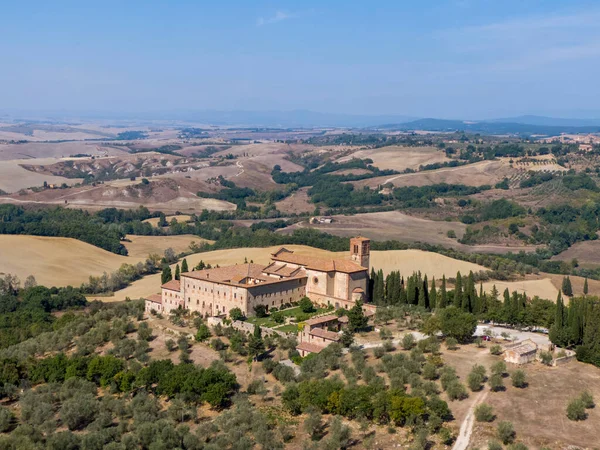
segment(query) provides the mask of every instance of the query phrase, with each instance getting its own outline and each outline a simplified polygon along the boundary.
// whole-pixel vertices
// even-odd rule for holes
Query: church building
[[[370,239],[360,237],[350,239],[350,259],[326,259],[300,255],[283,247],[271,254],[271,263],[265,266],[257,264],[244,264],[182,273],[179,280],[173,280],[161,286],[161,294],[150,295],[146,300],[146,311],[168,313],[173,309],[182,308],[198,312],[204,316],[228,316],[231,309],[238,308],[247,316],[254,316],[254,308],[262,304],[267,309],[297,302],[306,295],[316,304],[350,308],[359,300],[366,300],[369,276]]]

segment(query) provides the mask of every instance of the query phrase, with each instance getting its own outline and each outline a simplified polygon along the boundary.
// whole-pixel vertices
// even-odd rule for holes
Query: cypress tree
[[[555,344],[560,346],[564,345],[564,334],[565,316],[564,305],[561,293],[559,292],[557,297],[556,306],[556,310],[554,323],[550,331],[549,336],[551,341]]]
[[[401,293],[403,289],[401,277],[399,271],[394,272],[395,288],[392,298],[392,302],[395,306],[396,305],[400,304],[402,300],[400,299],[402,298]]]
[[[437,307],[437,293],[435,283],[435,278],[432,278],[431,288],[429,296],[430,308],[433,309]]]
[[[508,323],[510,323],[511,313],[511,308],[510,293],[508,289],[509,288],[506,288],[503,294],[504,301],[503,304],[503,310],[504,320]]]
[[[456,276],[456,281],[455,286],[453,303],[455,307],[460,308],[462,307],[462,299],[463,295],[462,286],[462,278],[460,272],[458,272]]]
[[[163,269],[161,276],[161,284],[164,284],[172,280],[172,273],[171,269],[167,264]]]
[[[443,275],[442,279],[442,283],[441,287],[439,304],[436,306],[440,309],[444,309],[448,304],[447,294],[446,287],[446,282],[445,275]]]
[[[562,287],[562,293],[567,296],[571,296],[573,295],[572,286],[569,276],[567,276],[563,278]]]
[[[374,285],[376,277],[376,273],[373,267],[371,270],[368,286],[368,295],[370,299],[373,303],[375,303],[374,292]]]
[[[184,258],[182,262],[181,269],[181,273],[187,273],[189,271],[188,268],[188,264],[186,259]]]
[[[180,269],[179,264],[176,265],[175,274],[175,280],[180,280]]]
[[[474,276],[472,271],[468,275],[466,286],[462,297],[461,308],[466,312],[473,312],[474,308],[475,298],[475,293]]]
[[[588,293],[588,278],[586,277],[584,281],[583,291],[584,295],[587,295]]]

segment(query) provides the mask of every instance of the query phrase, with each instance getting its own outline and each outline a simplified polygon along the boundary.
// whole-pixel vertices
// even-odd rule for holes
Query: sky
[[[298,110],[367,115],[394,114],[421,117],[481,119],[533,114],[559,117],[600,118],[600,90],[597,85],[600,67],[600,1],[514,0],[276,1],[134,1],[0,1],[0,109],[52,111],[158,112],[189,110]]]

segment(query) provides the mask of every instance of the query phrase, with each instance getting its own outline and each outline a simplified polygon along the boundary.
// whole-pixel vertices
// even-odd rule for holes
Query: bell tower
[[[369,270],[370,256],[370,239],[358,236],[350,239],[350,247],[351,259],[363,267]]]

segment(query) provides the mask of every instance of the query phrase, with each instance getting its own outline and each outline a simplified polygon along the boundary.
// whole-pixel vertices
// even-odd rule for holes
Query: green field
[[[273,328],[282,327],[277,330],[286,332],[293,331],[298,327],[296,325],[283,325],[277,323],[273,320],[271,314],[266,317],[259,318],[257,317],[252,317],[247,319],[247,322],[257,325],[269,328]],[[286,317],[294,317],[300,314],[304,314],[300,307],[294,307],[286,309],[279,311]],[[315,312],[307,314],[308,318],[321,314],[329,310],[326,308],[317,308]],[[294,327],[294,330],[293,330],[289,327]]]

